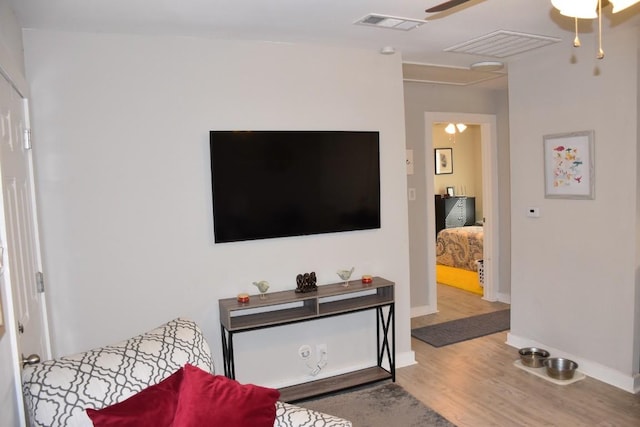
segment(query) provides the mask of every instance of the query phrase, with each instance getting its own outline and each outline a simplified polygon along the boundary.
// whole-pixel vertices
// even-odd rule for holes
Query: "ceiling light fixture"
[[[504,67],[504,63],[499,61],[481,61],[479,62],[475,62],[470,65],[470,69],[474,71],[479,71],[490,72],[502,70]]]
[[[461,123],[453,124],[455,123],[448,123],[444,130],[449,136],[449,141],[455,144],[455,136],[456,132],[461,133],[465,131],[467,127],[465,124]]]
[[[391,46],[385,46],[380,49],[380,53],[384,55],[391,55],[395,54],[395,48]]]
[[[598,18],[598,51],[597,58],[601,60],[604,56],[604,52],[602,48],[602,0],[551,0],[551,3],[561,14],[575,19],[575,38],[573,43],[576,48],[581,46],[578,34],[578,19],[593,19]],[[639,2],[640,0],[608,0],[613,6],[613,14],[621,11]]]
[[[453,123],[449,123],[445,128],[445,132],[451,135],[455,134],[456,130],[456,128],[454,124]]]

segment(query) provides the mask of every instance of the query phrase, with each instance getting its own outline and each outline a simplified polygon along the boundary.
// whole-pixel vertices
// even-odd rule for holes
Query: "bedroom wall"
[[[479,88],[404,82],[406,136],[407,148],[414,150],[414,174],[407,176],[407,187],[416,189],[416,201],[409,201],[409,235],[411,270],[411,309],[433,305],[426,291],[429,284],[426,261],[429,251],[435,249],[426,238],[427,221],[432,221],[426,215],[426,193],[425,158],[432,159],[432,155],[426,156],[424,112],[442,112],[484,114],[495,114],[497,123],[499,192],[500,242],[500,264],[498,293],[507,297],[510,293],[510,242],[509,125],[508,95],[506,90],[492,90]]]
[[[396,281],[397,347],[399,365],[413,363],[409,321],[409,276],[402,76],[400,55],[386,56],[370,51],[307,45],[222,41],[191,38],[68,33],[28,30],[24,32],[26,67],[34,101],[33,121],[45,268],[49,283],[54,352],[61,355],[113,342],[149,329],[177,316],[191,317],[200,324],[212,348],[220,373],[222,362],[217,301],[244,292],[256,293],[252,281],[269,280],[272,291],[294,289],[296,274],[315,270],[320,284],[337,282],[336,269],[355,266],[355,277],[368,273]],[[257,129],[380,130],[382,229],[213,245],[208,137],[209,130]],[[235,341],[237,379],[276,387],[312,378],[297,350],[302,344],[327,343],[329,363],[320,376],[375,363],[375,313],[365,313],[237,335]]]
[[[0,337],[0,409],[0,426],[14,426],[19,425],[21,403],[16,394],[17,386],[14,374],[15,358],[11,340],[14,339],[13,323],[9,317],[13,312],[8,305],[9,284],[3,280],[0,280],[0,298],[2,299],[4,322],[6,329],[5,333]],[[13,79],[19,79],[23,81],[24,62],[23,62],[21,33],[15,16],[7,0],[0,0],[0,69],[4,75],[8,75]]]
[[[479,221],[482,217],[482,154],[480,125],[469,125],[463,133],[456,133],[454,138],[444,131],[446,124],[435,124],[433,128],[433,148],[452,148],[453,166],[453,174],[434,175],[434,194],[446,194],[446,189],[449,185],[454,187],[456,195],[465,195],[475,197],[476,216]]]
[[[640,35],[638,28],[605,35],[605,59],[595,60],[595,37],[583,37],[583,47],[575,51],[568,40],[511,64],[509,68],[509,91],[511,142],[512,282],[512,318],[508,342],[517,347],[534,344],[550,350],[554,354],[576,360],[586,374],[630,391],[640,391],[638,334],[640,330],[638,284],[638,200],[640,189],[637,177],[639,164],[638,105],[639,45]],[[583,130],[595,130],[595,200],[544,199],[542,142],[544,135]],[[528,206],[540,207],[541,218],[528,218],[525,213]]]

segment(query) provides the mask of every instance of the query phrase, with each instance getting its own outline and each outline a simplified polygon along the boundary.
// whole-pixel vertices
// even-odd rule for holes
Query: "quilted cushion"
[[[209,347],[197,325],[192,321],[180,318],[171,321],[149,332],[112,345],[26,367],[23,373],[23,392],[31,426],[67,427],[92,425],[84,408],[99,409],[122,401],[153,384],[157,384],[188,363],[213,373],[213,364]]]

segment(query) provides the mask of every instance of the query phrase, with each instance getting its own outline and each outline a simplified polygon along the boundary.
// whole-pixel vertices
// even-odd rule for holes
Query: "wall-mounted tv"
[[[380,228],[380,194],[379,131],[210,131],[210,142],[214,228],[215,242],[218,243]]]

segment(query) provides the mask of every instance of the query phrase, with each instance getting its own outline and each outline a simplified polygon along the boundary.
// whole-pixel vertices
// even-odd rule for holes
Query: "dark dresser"
[[[475,197],[457,196],[444,198],[440,195],[435,195],[436,236],[439,231],[446,228],[475,225]]]

